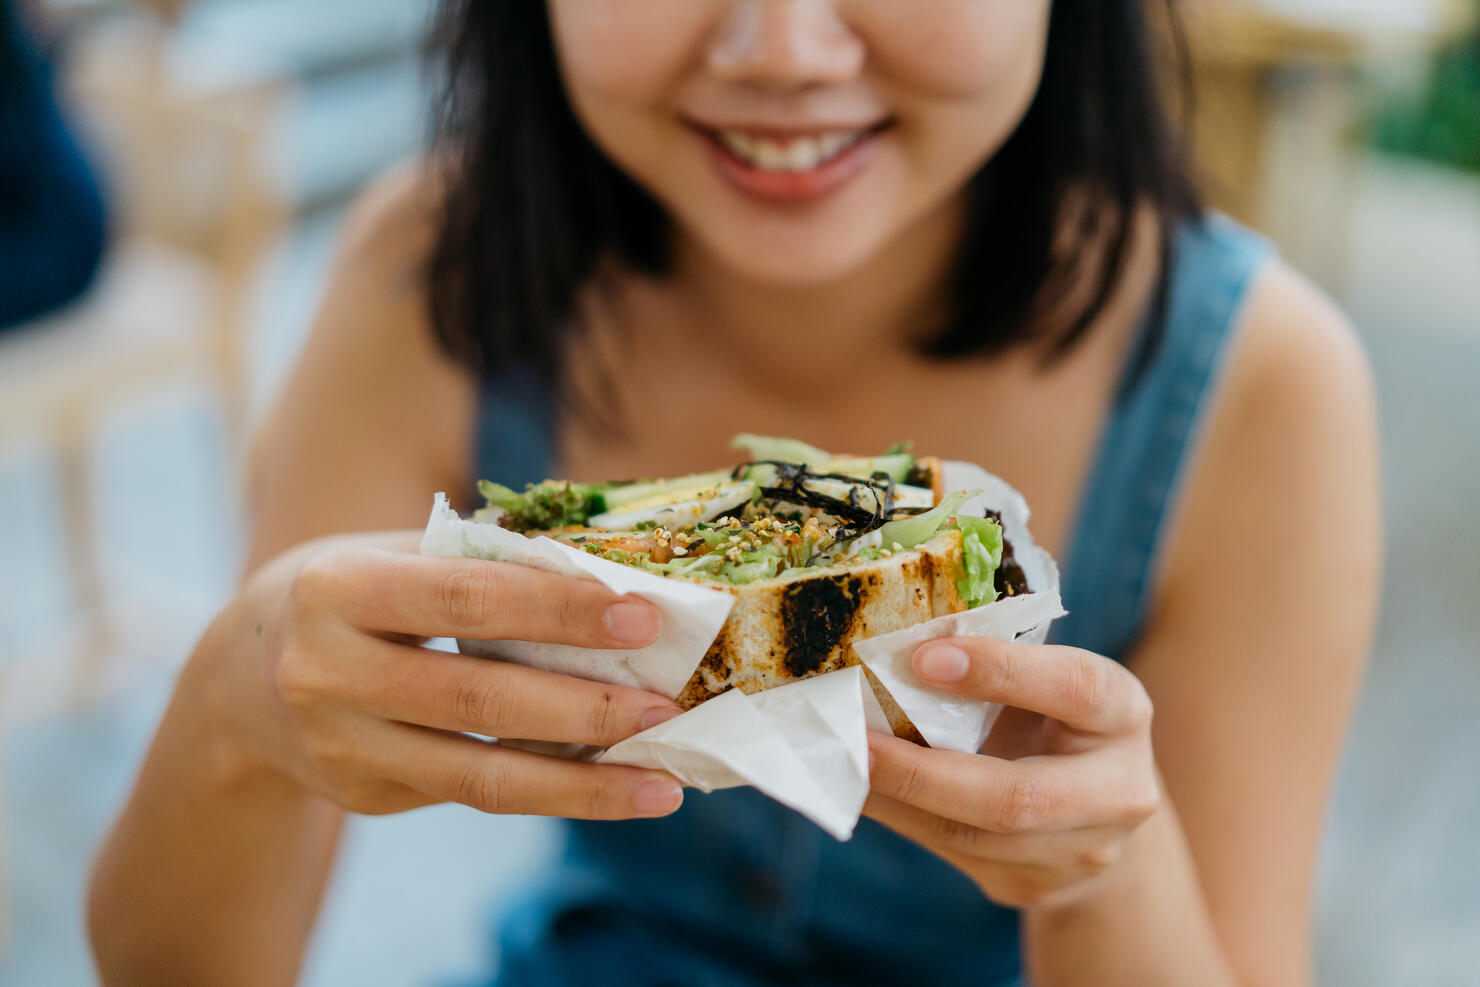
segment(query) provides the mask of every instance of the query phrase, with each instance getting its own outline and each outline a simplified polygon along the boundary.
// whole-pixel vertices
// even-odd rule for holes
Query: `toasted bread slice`
[[[967,609],[956,585],[962,571],[961,531],[951,527],[920,546],[881,559],[830,566],[820,570],[792,569],[776,578],[740,586],[707,580],[703,584],[738,597],[727,621],[677,700],[685,710],[735,687],[748,694],[860,663],[851,645],[855,641],[912,626],[930,618]],[[920,733],[876,679],[864,669],[895,735],[923,744]]]

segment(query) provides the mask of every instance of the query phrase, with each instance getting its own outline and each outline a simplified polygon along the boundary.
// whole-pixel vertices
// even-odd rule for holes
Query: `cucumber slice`
[[[875,473],[881,472],[887,474],[897,483],[902,483],[915,462],[915,457],[907,453],[870,457],[832,457],[820,467],[820,471],[845,474],[862,478],[869,478]]]
[[[649,498],[590,518],[588,523],[593,527],[610,528],[632,528],[643,522],[650,522],[675,530],[707,520],[748,502],[756,495],[757,489],[752,483],[730,483],[717,488],[711,486],[702,490],[710,496],[688,496],[676,495],[667,499],[660,497]]]
[[[604,491],[605,509],[609,511],[650,500],[664,500],[682,493],[694,493],[724,485],[730,480],[730,470],[720,470],[710,472],[665,479],[637,481],[633,483],[612,487]]]

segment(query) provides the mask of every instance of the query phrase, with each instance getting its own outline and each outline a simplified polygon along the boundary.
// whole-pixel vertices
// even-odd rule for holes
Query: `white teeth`
[[[831,132],[822,136],[819,141],[822,158],[827,159],[836,155],[845,148],[851,145],[857,135],[853,133],[839,132]]]
[[[739,130],[723,130],[718,132],[718,136],[727,149],[753,167],[761,170],[798,172],[812,170],[827,162],[855,144],[866,135],[863,130],[829,131],[810,137],[800,137],[781,142],[766,138],[758,138]]]
[[[789,149],[788,163],[792,171],[810,170],[818,165],[822,159],[821,149],[818,141],[810,138],[801,138],[792,142]]]
[[[769,140],[759,139],[754,142],[754,151],[751,157],[753,163],[764,169],[771,170],[785,170],[789,164],[789,156],[783,147],[779,144]]]
[[[746,133],[735,131],[721,131],[720,137],[729,149],[741,157],[749,159],[754,156],[755,141]]]

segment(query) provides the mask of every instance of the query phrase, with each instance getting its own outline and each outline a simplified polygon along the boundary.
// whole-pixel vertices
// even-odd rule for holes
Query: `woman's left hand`
[[[1160,788],[1151,745],[1152,704],[1139,681],[1122,666],[1100,655],[1070,647],[1022,644],[977,636],[928,641],[913,656],[914,671],[925,683],[966,697],[1002,703],[1005,707],[980,755],[930,749],[884,734],[870,733],[872,791],[864,812],[958,867],[996,902],[1015,907],[1068,903],[1089,892],[1095,877],[1116,862],[1130,837],[1159,806]]]

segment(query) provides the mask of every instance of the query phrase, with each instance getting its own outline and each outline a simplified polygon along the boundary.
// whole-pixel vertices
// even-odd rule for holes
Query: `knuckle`
[[[1042,903],[1052,894],[1055,889],[1046,885],[1037,879],[1025,876],[1014,876],[998,883],[992,890],[992,897],[1002,904],[1014,908],[1028,908]]]
[[[338,733],[331,730],[315,729],[303,740],[303,749],[311,763],[327,778],[342,778],[348,775],[352,759],[353,749],[345,743]]]
[[[288,590],[289,598],[295,609],[302,611],[312,611],[322,608],[341,576],[344,563],[343,550],[335,549],[313,555],[294,571]]]
[[[976,851],[982,835],[980,830],[969,824],[949,817],[937,816],[934,821],[935,841],[947,849],[963,854],[970,855]]]
[[[1127,676],[1131,681],[1127,693],[1128,718],[1131,726],[1138,730],[1143,730],[1150,727],[1154,714],[1154,704],[1144,686],[1136,676]]]
[[[303,709],[313,705],[320,692],[319,678],[311,654],[297,645],[287,644],[280,649],[272,673],[272,686],[279,700],[288,706]]]
[[[1091,714],[1103,708],[1110,695],[1113,685],[1111,677],[1113,670],[1106,659],[1085,655],[1071,666],[1065,686],[1069,707],[1082,714]]]
[[[981,663],[982,684],[990,695],[1007,697],[1015,694],[1021,681],[1022,667],[1021,653],[1015,642],[992,640],[988,647],[987,660]]]
[[[456,801],[488,813],[502,813],[505,809],[507,796],[505,780],[501,772],[489,763],[466,768],[459,775],[456,786]]]
[[[334,792],[333,801],[346,811],[362,815],[375,815],[384,813],[384,803],[380,787],[374,783],[363,781],[350,781],[337,786]]]
[[[1119,841],[1103,840],[1080,850],[1076,856],[1076,863],[1079,870],[1087,875],[1096,875],[1106,870],[1118,860],[1121,854],[1122,845]]]
[[[470,630],[483,627],[489,617],[499,578],[494,567],[488,564],[471,562],[457,567],[443,579],[440,588],[440,602],[445,617],[454,628]]]
[[[592,783],[587,795],[586,813],[588,818],[595,819],[611,818],[617,815],[616,810],[617,798],[609,780],[599,777]]]
[[[906,803],[913,803],[923,793],[926,782],[922,768],[912,757],[902,761],[895,770],[893,788],[895,797]]]
[[[570,631],[592,627],[593,623],[589,611],[582,594],[569,587],[561,587],[557,592],[556,615],[560,626]]]
[[[1049,794],[1043,784],[1029,772],[1019,771],[1012,776],[997,810],[996,819],[997,828],[1004,832],[1021,832],[1033,830],[1040,825],[1047,816],[1049,807]]]
[[[631,717],[627,715],[626,706],[618,697],[615,691],[604,687],[590,707],[588,725],[589,735],[599,741],[623,734],[623,729]]]
[[[1133,788],[1126,802],[1125,815],[1127,821],[1138,824],[1147,819],[1157,811],[1161,803],[1161,791],[1154,777],[1147,777],[1140,780]]]
[[[480,733],[491,732],[496,736],[507,721],[508,710],[511,703],[507,683],[496,680],[490,675],[478,675],[471,677],[456,677],[449,685],[449,704],[453,721],[471,732]]]

